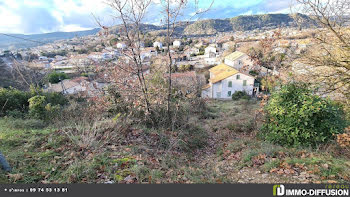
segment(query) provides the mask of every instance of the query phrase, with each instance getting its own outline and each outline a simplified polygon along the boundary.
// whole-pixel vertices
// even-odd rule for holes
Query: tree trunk
[[[171,131],[172,129],[173,131],[171,112],[171,101],[172,81],[171,77],[172,73],[172,59],[170,49],[170,13],[170,1],[168,0],[168,5],[167,11],[168,9],[167,18],[167,44],[169,63],[168,68],[169,72],[168,81],[168,89],[167,106],[168,124],[170,124]]]

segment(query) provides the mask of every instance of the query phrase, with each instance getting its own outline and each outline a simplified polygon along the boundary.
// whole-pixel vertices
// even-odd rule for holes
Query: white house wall
[[[214,65],[218,63],[217,60],[217,58],[205,58],[204,60],[206,64],[210,65]]]
[[[202,92],[201,97],[204,98],[212,98],[212,93],[211,95],[212,91],[212,87],[209,87],[209,88],[202,90]]]
[[[228,60],[226,57],[224,61],[225,64],[230,66],[238,70],[242,69],[243,65],[244,66],[250,65],[249,66],[248,70],[249,68],[250,70],[253,64],[248,55],[244,55],[234,61]]]
[[[202,94],[203,98],[204,97],[219,99],[230,99],[233,97],[228,95],[228,92],[231,91],[231,96],[234,92],[239,91],[245,91],[248,95],[252,95],[253,94],[254,82],[254,78],[250,76],[240,73],[238,73],[221,81],[214,84],[212,84],[211,88],[206,89]],[[232,87],[228,87],[229,81],[232,81]],[[247,82],[246,86],[243,86],[243,81],[246,80]],[[240,79],[236,79],[237,75],[240,75]],[[221,95],[220,96],[220,97],[217,96]]]

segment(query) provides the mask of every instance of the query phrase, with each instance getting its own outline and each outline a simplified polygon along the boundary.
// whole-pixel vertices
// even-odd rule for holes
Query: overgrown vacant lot
[[[181,132],[176,133],[147,129],[136,125],[131,128],[120,130],[109,143],[91,148],[83,143],[90,144],[89,139],[81,140],[81,135],[76,137],[74,132],[67,133],[61,128],[44,127],[40,122],[36,121],[4,118],[0,119],[0,148],[13,168],[11,175],[0,172],[0,183],[73,183],[77,182],[100,183],[241,183],[263,183],[284,182],[297,183],[312,182],[316,183],[323,182],[330,183],[350,181],[350,159],[341,153],[336,144],[330,144],[314,149],[284,148],[259,139],[259,131],[260,126],[259,117],[254,114],[260,103],[253,101],[239,100],[241,101],[208,101],[209,111],[202,117],[194,117],[188,121],[198,122],[201,127],[191,130],[185,139],[180,137]],[[107,131],[114,132],[115,124],[113,120],[106,120],[92,128],[105,133],[98,140],[103,141]]]

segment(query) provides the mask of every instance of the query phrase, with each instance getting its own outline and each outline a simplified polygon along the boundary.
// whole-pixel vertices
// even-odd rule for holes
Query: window
[[[243,86],[247,86],[247,80],[243,80]]]
[[[230,97],[232,93],[231,91],[228,91],[228,95],[227,93],[228,97]]]
[[[232,87],[232,81],[229,81],[228,83],[228,87]]]
[[[236,79],[239,80],[240,79],[240,75],[236,75]]]
[[[221,92],[217,92],[216,95],[217,93],[217,98],[221,98]]]

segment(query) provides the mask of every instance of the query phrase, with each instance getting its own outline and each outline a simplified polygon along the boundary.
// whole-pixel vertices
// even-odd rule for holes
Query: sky
[[[74,31],[86,30],[98,27],[91,14],[92,13],[100,19],[107,26],[115,25],[116,21],[111,16],[113,13],[109,6],[105,2],[109,0],[0,0],[0,33],[7,33],[30,34],[45,33],[59,31],[69,32]],[[290,13],[289,8],[291,4],[291,0],[215,0],[209,11],[201,15],[201,19],[214,18],[229,18],[240,15],[245,15],[271,13]],[[159,12],[160,8],[159,0],[154,0],[149,9],[144,23],[160,24]],[[183,11],[182,16],[185,19],[191,18],[194,12],[193,2],[189,0],[189,6]],[[205,9],[211,4],[212,0],[199,0],[199,8]]]

